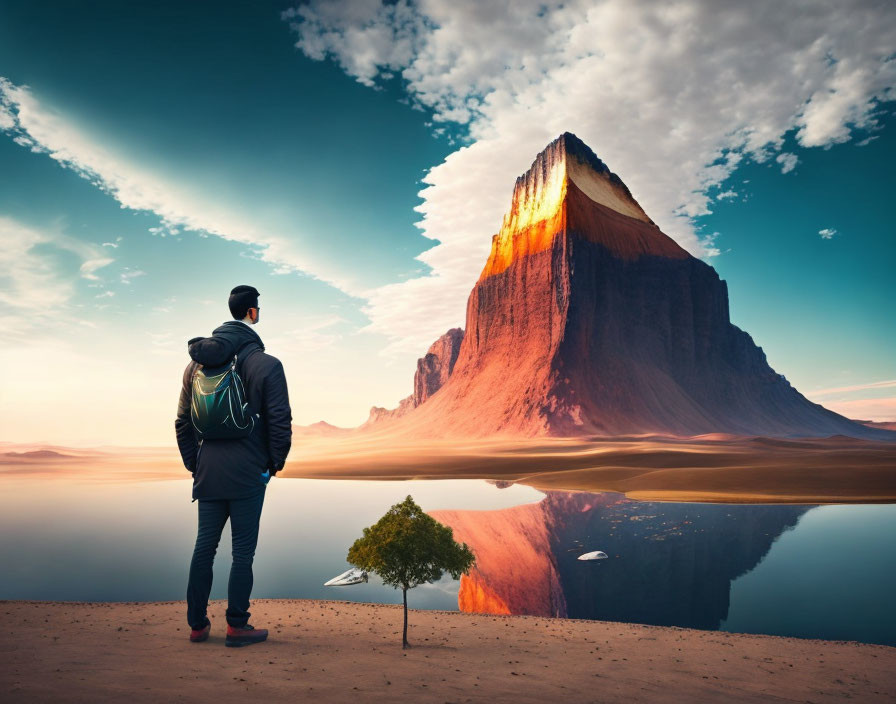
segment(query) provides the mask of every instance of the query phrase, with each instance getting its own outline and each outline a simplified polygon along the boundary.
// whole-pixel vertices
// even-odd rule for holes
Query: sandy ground
[[[253,603],[253,625],[271,628],[269,642],[238,649],[223,647],[224,603],[214,602],[209,613],[214,623],[210,640],[199,645],[188,642],[183,603],[128,603],[120,604],[0,602],[5,621],[0,636],[0,688],[7,702],[188,702],[277,701],[367,702],[371,701],[444,702],[494,701],[505,702],[763,702],[894,701],[896,697],[896,648],[853,643],[757,636],[602,622],[420,611],[410,612],[410,650],[400,648],[401,609],[396,606],[308,600],[260,600]]]

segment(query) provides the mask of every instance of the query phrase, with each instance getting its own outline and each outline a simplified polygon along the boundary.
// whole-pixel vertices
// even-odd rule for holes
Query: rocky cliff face
[[[391,409],[383,407],[375,406],[371,407],[367,420],[360,427],[360,429],[368,429],[373,426],[380,427],[386,422],[397,420],[407,415],[407,414],[415,408],[413,394],[401,400],[396,408]]]
[[[418,360],[414,381],[414,389],[413,398],[415,407],[420,405],[428,399],[446,383],[454,368],[464,333],[459,327],[450,330],[432,344],[424,357]]]
[[[435,359],[418,363],[413,410],[401,424],[406,432],[418,435],[559,435],[648,433],[690,435],[715,432],[782,436],[871,435],[875,432],[808,401],[768,365],[762,350],[729,320],[727,287],[710,266],[688,254],[651,221],[623,183],[576,136],[566,133],[549,145],[515,184],[510,208],[492,244],[490,256],[468,300],[465,332],[452,331],[433,346]]]
[[[431,345],[424,357],[418,359],[414,382],[414,392],[400,401],[399,405],[393,409],[375,406],[370,409],[368,420],[360,427],[367,428],[375,425],[379,428],[386,422],[400,419],[431,397],[445,384],[452,372],[457,359],[464,332],[461,328],[452,328]]]

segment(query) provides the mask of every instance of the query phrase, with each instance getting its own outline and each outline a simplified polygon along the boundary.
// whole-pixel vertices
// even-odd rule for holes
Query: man
[[[231,291],[228,303],[233,318],[214,330],[211,338],[196,337],[187,342],[191,361],[184,372],[175,427],[178,446],[185,466],[193,475],[193,499],[198,501],[198,532],[189,572],[187,620],[191,627],[190,641],[201,642],[208,639],[210,627],[207,610],[213,575],[212,565],[224,525],[230,519],[232,538],[232,563],[228,587],[227,630],[225,645],[235,648],[267,639],[267,630],[249,626],[249,599],[253,582],[252,565],[258,537],[259,523],[267,482],[283,467],[291,445],[291,412],[283,366],[279,360],[265,353],[263,343],[253,328],[259,321],[258,291],[250,286],[238,286]],[[225,369],[235,360],[237,370],[243,382],[249,414],[254,422],[252,430],[246,437],[200,440],[191,420],[192,379],[197,369]]]

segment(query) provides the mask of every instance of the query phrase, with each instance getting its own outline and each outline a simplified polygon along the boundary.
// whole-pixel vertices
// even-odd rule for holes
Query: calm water
[[[465,538],[482,557],[483,572],[473,576],[515,613],[538,613],[736,631],[863,641],[896,645],[896,506],[752,506],[631,502],[616,494],[542,493],[522,485],[500,488],[483,481],[358,482],[275,479],[268,488],[255,567],[255,597],[323,598],[400,603],[400,594],[376,581],[352,587],[325,588],[323,582],[348,568],[344,558],[350,543],[394,503],[410,493],[426,511],[450,510],[473,534]],[[189,501],[190,481],[108,481],[10,477],[0,477],[0,599],[131,601],[182,599],[195,530],[196,506]],[[416,608],[458,609],[458,582],[447,579],[411,591],[408,601]],[[225,597],[230,541],[225,530],[212,598]],[[535,557],[522,572],[506,561],[527,548]],[[575,557],[589,550],[605,550],[608,560],[581,563]],[[550,588],[542,578],[552,574]]]

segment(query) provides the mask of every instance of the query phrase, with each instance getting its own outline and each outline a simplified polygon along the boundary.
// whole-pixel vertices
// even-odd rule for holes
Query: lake
[[[459,598],[465,610],[561,616],[792,636],[852,640],[896,646],[896,505],[795,506],[636,502],[614,493],[541,492],[522,485],[501,486],[480,480],[386,482],[274,479],[267,491],[256,560],[254,598],[311,598],[400,603],[400,593],[377,582],[342,588],[323,587],[323,582],[349,568],[344,556],[355,537],[409,493],[424,509],[451,526],[477,553],[477,571],[460,582],[448,579],[409,592],[411,607],[458,610]],[[118,479],[29,477],[19,474],[0,477],[0,599],[99,601],[183,600],[196,522],[196,505],[190,502],[190,480],[135,481]],[[230,546],[228,527],[221,541],[212,598],[225,598]],[[607,553],[606,560],[583,562],[577,556],[596,549]]]

